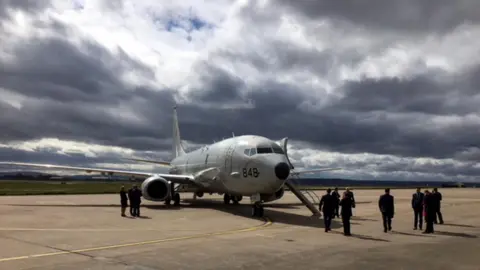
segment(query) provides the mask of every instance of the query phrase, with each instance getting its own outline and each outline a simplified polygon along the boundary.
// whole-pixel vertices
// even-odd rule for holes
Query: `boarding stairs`
[[[292,176],[292,177],[288,179],[285,183],[285,184],[293,194],[297,196],[300,201],[312,212],[313,216],[321,217],[321,213],[317,207],[320,201],[320,199],[316,193],[312,191],[304,189],[299,189],[299,185],[297,180],[298,176]]]

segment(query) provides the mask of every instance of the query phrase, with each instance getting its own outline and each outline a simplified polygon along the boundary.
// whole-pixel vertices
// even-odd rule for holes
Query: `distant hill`
[[[376,180],[352,180],[348,179],[328,178],[299,178],[295,179],[296,183],[303,186],[317,186],[340,187],[405,187],[415,187],[417,186],[422,187],[426,186],[435,187],[440,187],[457,186],[460,184],[464,187],[480,187],[480,182],[469,182],[461,183],[454,181],[406,181]]]

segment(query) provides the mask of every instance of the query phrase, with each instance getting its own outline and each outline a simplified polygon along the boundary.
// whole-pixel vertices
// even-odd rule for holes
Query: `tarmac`
[[[163,204],[143,200],[140,218],[120,217],[119,195],[12,196],[0,198],[0,269],[92,269],[130,269],[146,270],[153,269],[356,269],[472,269],[479,270],[480,260],[480,189],[440,189],[443,195],[442,208],[445,224],[435,226],[436,234],[426,235],[413,228],[413,214],[409,204],[413,190],[392,190],[396,204],[396,212],[393,222],[393,231],[384,234],[377,202],[383,190],[353,190],[357,204],[352,222],[352,237],[342,235],[342,224],[337,218],[333,221],[331,233],[324,233],[322,219],[312,217],[308,209],[292,194],[287,191],[281,200],[267,204],[265,210],[266,219],[252,218],[248,198],[244,198],[240,205],[223,205],[222,197],[217,195],[207,195],[193,202],[192,194],[181,194],[184,199],[181,207],[168,207]],[[322,195],[324,190],[316,193]]]

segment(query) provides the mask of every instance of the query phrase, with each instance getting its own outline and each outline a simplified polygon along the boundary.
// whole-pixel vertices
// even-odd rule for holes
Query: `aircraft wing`
[[[193,184],[193,175],[176,175],[172,174],[152,173],[140,172],[136,171],[118,170],[107,169],[97,168],[91,168],[81,167],[67,166],[48,164],[25,163],[19,162],[0,162],[0,165],[20,166],[33,167],[47,169],[62,170],[79,171],[83,171],[89,173],[94,172],[103,173],[111,175],[138,176],[136,177],[147,177],[155,175],[162,177],[171,182],[181,184]]]
[[[128,160],[140,162],[149,163],[160,165],[163,166],[170,166],[170,163],[169,162],[159,161],[143,159],[129,158],[126,159]]]
[[[291,170],[290,174],[292,175],[307,174],[319,172],[326,171],[339,170],[342,168],[322,168],[320,169],[316,169],[298,170]]]

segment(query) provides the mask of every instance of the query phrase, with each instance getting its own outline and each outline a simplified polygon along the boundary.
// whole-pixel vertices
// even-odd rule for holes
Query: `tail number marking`
[[[257,168],[243,168],[242,170],[243,176],[244,178],[251,177],[257,178],[259,176],[259,172]]]

